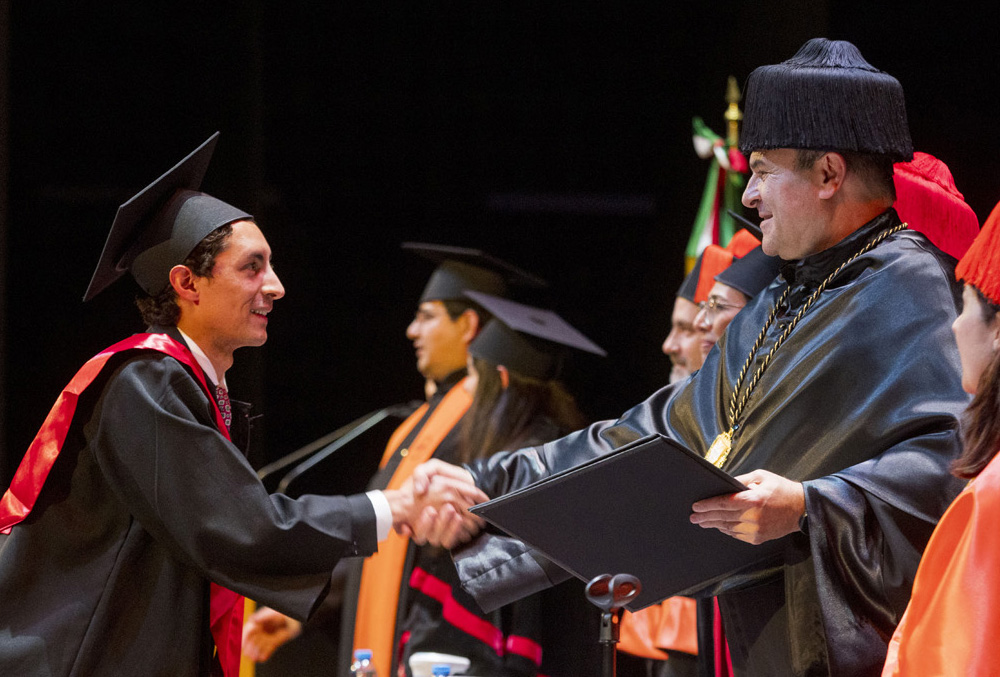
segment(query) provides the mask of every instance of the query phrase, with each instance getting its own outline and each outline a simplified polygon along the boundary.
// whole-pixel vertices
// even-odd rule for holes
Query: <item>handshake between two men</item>
[[[397,532],[421,545],[428,544],[450,548],[469,540],[483,528],[484,522],[467,509],[490,498],[475,485],[470,473],[461,467],[433,459],[417,467],[410,478],[398,489],[384,491],[392,512],[393,526]]]
[[[393,526],[401,535],[410,536],[414,542],[452,548],[471,539],[484,527],[483,521],[468,511],[469,507],[490,499],[476,486],[470,473],[461,467],[433,459],[415,468],[413,474],[399,490],[386,493],[393,511]],[[803,485],[765,470],[755,470],[735,478],[749,487],[744,491],[702,500],[692,505],[691,522],[703,528],[714,528],[736,539],[753,544],[758,544],[785,536],[800,529],[801,519],[806,512]]]

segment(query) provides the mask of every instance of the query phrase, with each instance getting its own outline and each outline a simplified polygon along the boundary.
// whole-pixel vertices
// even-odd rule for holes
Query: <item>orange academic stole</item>
[[[392,531],[386,540],[380,543],[378,552],[364,561],[355,619],[354,648],[371,649],[378,674],[389,675],[393,654],[397,607],[409,540]],[[472,403],[472,396],[464,389],[464,379],[449,390],[414,439],[386,487],[388,489],[397,489],[410,477],[417,465],[429,460],[438,446],[464,415]],[[429,406],[425,404],[402,423],[391,437],[381,463],[383,468],[396,452],[398,447],[426,414]]]

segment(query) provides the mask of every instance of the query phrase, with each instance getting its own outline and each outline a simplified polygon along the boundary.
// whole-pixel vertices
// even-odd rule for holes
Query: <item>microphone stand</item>
[[[620,623],[623,612],[623,607],[641,592],[641,584],[637,578],[628,574],[618,574],[614,576],[603,574],[591,580],[586,586],[585,593],[589,601],[602,610],[599,639],[602,649],[602,677],[616,677],[616,651],[620,636]]]

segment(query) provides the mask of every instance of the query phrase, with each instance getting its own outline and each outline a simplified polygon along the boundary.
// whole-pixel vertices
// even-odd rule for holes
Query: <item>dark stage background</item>
[[[431,266],[399,249],[402,240],[427,241],[482,248],[550,279],[555,308],[610,352],[608,359],[581,357],[566,376],[590,417],[613,417],[666,382],[670,366],[659,350],[707,169],[691,148],[691,117],[698,115],[723,134],[726,78],[732,73],[742,84],[753,67],[786,59],[810,36],[851,39],[873,64],[897,76],[905,86],[915,146],[945,160],[982,221],[1000,196],[996,17],[935,3],[888,4],[875,2],[515,3],[76,2],[2,1],[1,208],[3,231],[2,290],[0,479],[4,485],[59,390],[88,356],[141,328],[131,280],[124,280],[86,306],[80,302],[117,207],[216,130],[223,132],[204,189],[255,214],[269,239],[288,295],[275,306],[266,348],[241,350],[229,381],[235,393],[261,404],[267,422],[257,461],[278,457],[373,409],[420,396],[421,384],[404,331]]]

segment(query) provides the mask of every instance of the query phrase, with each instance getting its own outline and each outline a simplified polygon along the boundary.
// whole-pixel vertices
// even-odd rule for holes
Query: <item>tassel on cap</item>
[[[956,279],[974,286],[995,304],[1000,305],[1000,202],[994,208],[984,224],[982,229],[956,267]]]
[[[785,148],[867,153],[883,155],[894,161],[909,161],[913,154],[902,87],[896,79],[869,64],[854,45],[848,42],[816,38],[807,42],[794,57],[780,64],[759,67],[752,72],[747,82],[744,121],[739,147],[744,154],[767,149]]]

